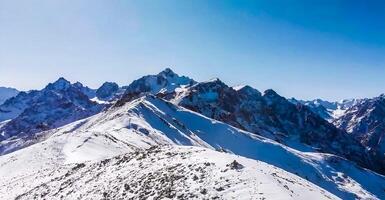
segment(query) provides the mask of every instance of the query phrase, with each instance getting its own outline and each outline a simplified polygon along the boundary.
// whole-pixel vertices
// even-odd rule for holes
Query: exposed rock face
[[[90,99],[94,98],[96,95],[96,90],[94,89],[88,88],[90,87],[85,86],[81,83],[79,82],[77,82],[72,85],[77,88],[83,93]]]
[[[155,76],[147,76],[135,81],[129,86],[125,95],[117,104],[121,105],[146,93],[158,94],[158,96],[169,100],[184,107],[202,114],[208,117],[222,121],[231,125],[253,133],[267,137],[294,148],[302,150],[310,147],[321,152],[336,154],[345,157],[358,163],[362,166],[384,173],[381,167],[382,161],[376,155],[365,150],[365,146],[342,130],[338,129],[309,107],[297,102],[292,103],[279,95],[274,90],[266,90],[263,95],[257,90],[249,86],[239,87],[235,89],[227,85],[218,79],[214,79],[210,81],[192,84],[188,87],[178,87],[173,90],[162,88],[168,86],[170,82],[166,84],[148,84],[156,77],[162,80],[164,76],[179,77],[170,70],[166,70]],[[358,101],[346,101],[337,103],[333,103],[319,100],[313,103],[322,107],[327,114],[330,114],[329,109],[346,109],[356,104]],[[160,91],[168,91],[163,93]]]
[[[330,122],[342,116],[348,109],[362,101],[362,99],[350,99],[344,100],[337,102],[331,102],[320,99],[317,99],[309,101],[298,100],[293,98],[292,97],[289,101],[294,104],[302,104],[308,107],[310,110],[324,119]]]
[[[34,133],[58,127],[83,118],[87,117],[100,111],[104,107],[91,101],[86,94],[83,93],[79,85],[74,85],[63,78],[61,78],[53,83],[48,84],[43,90],[37,91],[32,91],[27,93],[23,92],[15,97],[8,100],[0,106],[2,114],[0,114],[12,120],[0,128],[1,135],[0,139],[5,139],[14,136],[33,136]]]
[[[189,78],[184,76],[180,76],[173,72],[170,68],[166,68],[165,70],[156,75],[151,75],[145,76],[139,79],[132,82],[127,88],[127,92],[133,93],[137,93],[148,92],[153,94],[164,93],[170,93],[174,92],[177,88],[181,88],[190,86],[196,83],[195,81]]]
[[[105,82],[101,87],[97,89],[96,93],[96,97],[97,97],[104,100],[113,98],[117,93],[119,90],[119,85],[113,82]]]
[[[385,95],[380,96],[372,99],[365,99],[348,109],[344,115],[334,121],[334,123],[337,127],[345,130],[354,138],[362,143],[367,149],[370,152],[379,160],[381,160],[381,169],[385,171]]]
[[[273,90],[266,90],[263,95],[256,90],[248,86],[235,90],[218,80],[200,83],[190,88],[178,97],[178,104],[194,111],[201,113],[205,116],[219,120],[245,130],[270,138],[297,149],[306,148],[306,144],[323,152],[332,153],[343,156],[356,162],[363,166],[371,168],[374,163],[378,165],[377,160],[366,154],[364,146],[352,138],[343,131],[338,129],[303,105],[299,104],[295,105],[279,95]]]

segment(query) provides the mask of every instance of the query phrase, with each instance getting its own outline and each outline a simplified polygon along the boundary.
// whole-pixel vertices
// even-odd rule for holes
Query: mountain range
[[[5,87],[0,87],[0,104],[4,103],[6,100],[17,95],[20,92],[17,89]]]
[[[365,99],[330,102],[322,100],[306,101],[284,98],[271,89],[261,92],[249,86],[231,87],[218,79],[202,82],[198,82],[188,77],[179,75],[168,68],[158,74],[145,76],[125,86],[106,81],[99,89],[91,89],[78,82],[73,84],[63,78],[49,84],[41,90],[22,92],[12,95],[0,105],[0,167],[1,181],[0,198],[7,199],[13,198],[28,199],[36,197],[54,199],[64,196],[69,199],[78,198],[175,198],[186,199],[190,198],[293,199],[306,199],[313,197],[320,199],[385,199],[385,138],[385,96]]]

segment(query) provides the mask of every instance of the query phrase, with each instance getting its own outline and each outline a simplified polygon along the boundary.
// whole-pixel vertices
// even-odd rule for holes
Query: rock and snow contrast
[[[347,110],[355,105],[359,104],[362,100],[360,99],[350,99],[342,100],[338,102],[331,102],[324,100],[320,99],[316,99],[311,101],[307,101],[299,100],[292,98],[288,100],[295,104],[302,104],[307,106],[307,107],[311,109],[311,111],[328,121],[331,122],[336,119],[344,115]]]
[[[35,133],[36,133],[58,127],[89,116],[98,112],[104,107],[91,101],[87,95],[79,88],[79,84],[72,84],[63,78],[59,78],[56,82],[48,84],[45,88],[39,91],[21,92],[18,95],[7,100],[4,104],[0,105],[0,121],[5,120],[10,120],[0,127],[0,139],[6,139],[14,137],[33,137]]]
[[[14,117],[0,122],[1,135],[0,144],[0,199],[310,199],[385,199],[385,177],[381,175],[381,157],[375,157],[367,144],[353,137],[354,133],[333,126],[306,106],[294,104],[270,90],[261,93],[250,86],[232,88],[217,79],[211,81],[199,83],[187,77],[180,76],[167,69],[157,75],[146,76],[125,87],[120,87],[113,83],[105,83],[99,91],[84,88],[61,79],[42,90],[22,93],[0,106],[19,111]],[[15,129],[11,137],[10,127],[35,127],[36,122],[52,125],[31,132],[25,131],[30,129]],[[377,173],[359,166],[375,169]],[[56,95],[42,95],[51,92]]]

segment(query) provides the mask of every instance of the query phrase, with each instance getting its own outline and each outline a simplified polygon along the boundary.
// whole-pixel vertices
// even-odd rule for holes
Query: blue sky
[[[323,98],[331,100],[359,97],[373,97],[385,92],[385,1],[289,0],[254,1],[248,0],[227,1],[203,0],[164,0],[160,1],[148,0],[126,1],[72,0],[60,1],[42,0],[8,1],[0,0],[0,86],[12,86],[22,90],[43,88],[47,82],[51,82],[62,76],[72,81],[80,81],[92,87],[97,87],[105,81],[113,81],[124,85],[143,75],[156,73],[169,66],[179,74],[187,75],[199,81],[217,77],[230,85],[247,84],[261,90],[272,88],[282,95],[304,99]]]

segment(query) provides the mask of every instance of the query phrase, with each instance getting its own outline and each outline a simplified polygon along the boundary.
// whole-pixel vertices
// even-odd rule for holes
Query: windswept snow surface
[[[224,199],[307,199],[311,198],[322,199],[338,199],[338,198],[315,185],[283,170],[262,162],[198,147],[166,146],[162,147],[155,147],[145,150],[140,150],[95,162],[90,162],[78,164],[69,164],[54,168],[43,168],[34,172],[33,176],[25,176],[8,183],[1,182],[1,192],[11,191],[7,196],[22,199],[44,198],[49,199],[59,199],[63,198],[70,199],[143,199],[151,198],[156,199],[172,198],[187,199],[219,198]]]
[[[294,150],[271,140],[243,131],[221,122],[216,121],[152,96],[146,96],[117,107],[113,107],[108,110],[91,117],[45,133],[49,138],[34,145],[0,157],[0,199],[9,199],[21,195],[20,199],[30,199],[39,195],[51,199],[56,199],[63,195],[69,199],[80,198],[91,199],[104,197],[119,198],[124,195],[135,198],[144,193],[149,197],[165,197],[170,194],[170,190],[164,191],[164,184],[169,184],[173,195],[199,199],[208,197],[254,199],[260,198],[275,199],[323,199],[328,198],[357,199],[385,199],[385,178],[373,172],[357,167],[353,163],[332,155],[316,153],[306,153]],[[164,145],[169,145],[155,153],[147,152],[144,158],[136,157],[138,151]],[[226,165],[235,160],[246,167],[244,169],[226,171]],[[195,179],[193,173],[200,177],[203,173],[202,183],[190,179]],[[198,169],[204,162],[213,163],[203,169]],[[140,186],[155,184],[147,190]],[[172,182],[169,177],[181,176]],[[214,149],[226,152],[222,153],[214,151]],[[180,147],[183,146],[200,146],[198,147]]]

